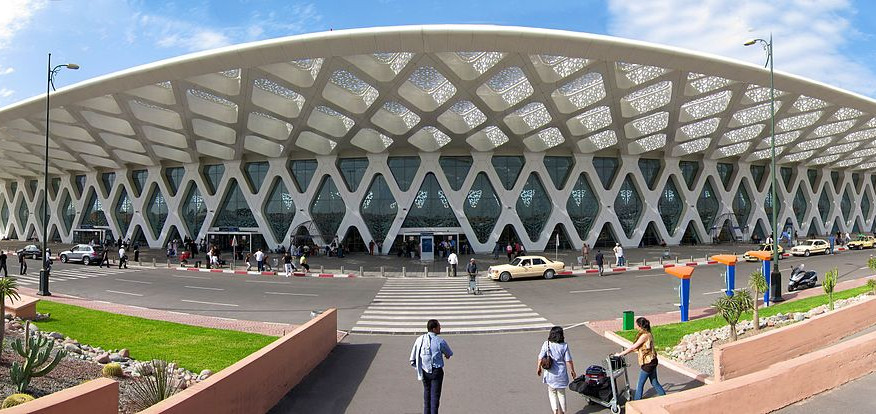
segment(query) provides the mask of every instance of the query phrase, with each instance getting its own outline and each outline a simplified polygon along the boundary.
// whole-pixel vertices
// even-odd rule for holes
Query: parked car
[[[809,239],[799,245],[792,248],[790,253],[795,256],[809,256],[816,253],[827,254],[830,246],[826,240],[820,239]]]
[[[21,249],[16,252],[19,256],[23,256],[26,258],[34,259],[38,259],[42,257],[41,250],[38,246],[34,245],[28,245]]]
[[[85,244],[79,244],[74,246],[69,250],[63,251],[58,255],[62,263],[73,262],[82,262],[85,266],[94,263],[98,263],[102,254],[102,248]]]
[[[873,248],[876,243],[876,237],[863,235],[859,235],[857,239],[848,243],[847,246],[850,249],[857,249],[861,250],[865,248]]]
[[[564,268],[564,263],[559,261],[553,261],[542,256],[521,256],[516,258],[510,263],[505,265],[491,266],[488,271],[489,278],[503,282],[509,281],[513,278],[542,277],[546,279],[551,279]]]
[[[751,262],[759,260],[757,258],[750,255],[751,252],[756,251],[766,251],[772,253],[772,245],[764,243],[760,244],[758,248],[747,252],[743,254],[743,258],[747,261]],[[784,249],[780,244],[778,247],[779,260],[783,258]]]

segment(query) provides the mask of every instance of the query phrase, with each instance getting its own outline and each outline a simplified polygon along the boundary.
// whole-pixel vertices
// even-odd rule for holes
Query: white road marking
[[[583,322],[582,322],[565,327],[564,329],[567,330],[581,326],[586,324],[590,322],[589,321],[585,321]]]
[[[213,302],[198,301],[192,300],[187,300],[183,299],[182,302],[192,303],[203,304],[221,306],[237,307],[240,305],[234,304],[219,303]]]
[[[124,279],[114,279],[117,281],[128,282],[132,283],[145,284],[152,284],[152,282],[143,281]]]
[[[259,283],[278,284],[291,284],[288,282],[275,281],[255,280],[245,280],[246,283]]]
[[[182,278],[201,279],[209,279],[211,278],[198,276],[179,275],[174,275],[173,277]]]
[[[591,293],[595,292],[614,291],[622,289],[617,287],[616,287],[614,288],[605,288],[599,289],[581,290],[571,291],[568,293]]]
[[[723,290],[719,290],[717,291],[711,292],[707,292],[703,293],[703,295],[707,295],[722,294],[726,292]]]
[[[119,294],[135,296],[141,297],[143,296],[142,294],[126,292],[111,290],[106,290],[106,292]]]
[[[670,276],[664,273],[658,273],[656,274],[651,274],[637,275],[633,277],[638,278],[651,277],[664,276]]]
[[[220,288],[209,287],[195,286],[184,286],[184,288],[197,289],[207,290],[218,291],[223,291],[226,289]]]
[[[297,296],[301,296],[316,297],[319,295],[315,294],[296,293],[284,292],[265,292],[265,294],[274,295],[278,295]]]

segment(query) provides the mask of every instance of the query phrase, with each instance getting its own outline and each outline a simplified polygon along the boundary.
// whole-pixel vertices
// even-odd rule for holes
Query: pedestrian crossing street
[[[119,269],[112,267],[108,269],[82,266],[81,268],[75,268],[53,269],[50,274],[50,283],[72,281],[112,275],[116,275],[137,272],[141,269]],[[39,268],[31,268],[26,275],[17,275],[18,268],[10,269],[9,276],[15,277],[19,285],[32,286],[39,286]]]
[[[491,279],[478,278],[481,295],[467,294],[468,276],[452,278],[418,279],[388,279],[352,329],[352,333],[369,334],[424,334],[427,319],[437,319],[441,322],[441,334],[483,333],[540,330],[548,329],[554,326]]]

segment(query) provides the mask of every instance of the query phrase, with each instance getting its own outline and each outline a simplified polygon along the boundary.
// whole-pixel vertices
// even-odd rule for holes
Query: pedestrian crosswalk
[[[352,333],[379,334],[416,334],[425,332],[426,320],[437,319],[441,322],[442,334],[505,332],[549,329],[552,325],[548,321],[493,281],[479,278],[480,296],[467,293],[468,277],[432,279],[388,279],[352,329]]]
[[[113,267],[106,269],[89,266],[90,267],[83,266],[80,268],[51,269],[49,283],[59,282],[72,281],[105,276],[136,272],[140,271],[140,269],[118,269]],[[28,286],[39,285],[39,268],[31,270],[25,275],[18,275],[16,269],[8,274],[16,277],[18,284]]]

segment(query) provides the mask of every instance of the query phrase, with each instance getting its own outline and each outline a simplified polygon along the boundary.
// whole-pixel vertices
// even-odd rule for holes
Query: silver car
[[[81,262],[85,265],[88,265],[92,263],[98,263],[102,254],[102,249],[99,247],[93,246],[86,244],[79,244],[74,246],[69,250],[61,252],[59,256],[62,263],[73,262]]]

